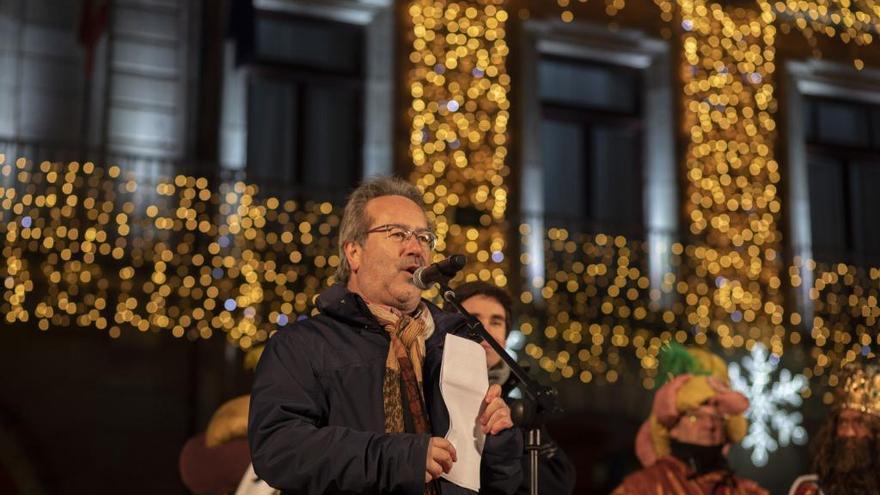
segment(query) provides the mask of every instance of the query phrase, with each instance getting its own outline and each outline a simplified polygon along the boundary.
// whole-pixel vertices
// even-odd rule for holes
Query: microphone
[[[463,255],[453,255],[448,258],[436,263],[423,267],[418,268],[413,274],[413,282],[419,289],[426,290],[437,283],[453,277],[464,267],[467,261],[467,257]]]

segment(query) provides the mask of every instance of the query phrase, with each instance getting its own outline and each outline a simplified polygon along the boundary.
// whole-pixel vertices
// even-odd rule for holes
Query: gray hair
[[[337,282],[347,283],[351,272],[351,268],[345,255],[344,248],[347,243],[352,242],[363,244],[366,238],[367,233],[373,220],[366,214],[366,205],[370,200],[384,196],[402,196],[416,203],[420,208],[425,209],[422,194],[416,186],[397,177],[376,177],[361,183],[350,195],[345,206],[340,226],[339,233],[338,247],[340,260],[335,277]]]

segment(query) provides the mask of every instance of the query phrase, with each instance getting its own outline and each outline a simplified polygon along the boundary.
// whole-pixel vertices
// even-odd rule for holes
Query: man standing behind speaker
[[[477,317],[492,337],[504,348],[512,320],[512,306],[510,296],[502,289],[488,283],[478,281],[463,284],[455,289],[457,299],[468,312]],[[541,436],[544,441],[539,456],[539,494],[564,495],[573,493],[576,478],[575,468],[564,453],[549,436],[545,431]],[[482,344],[486,353],[490,384],[501,385],[505,397],[514,381],[508,366],[488,343],[483,340]],[[529,491],[529,480],[525,477],[517,491],[517,495],[527,495]],[[527,453],[523,452],[522,457],[523,468],[526,473],[529,467],[529,458]]]
[[[258,476],[284,493],[307,494],[432,494],[453,495],[473,493],[439,477],[456,462],[455,448],[444,438],[450,421],[439,387],[439,366],[445,334],[464,331],[464,318],[444,312],[423,299],[412,278],[413,272],[428,263],[436,239],[425,215],[419,190],[399,179],[381,178],[362,183],[349,197],[340,226],[340,261],[336,284],[319,295],[317,303],[320,314],[277,331],[268,342],[257,369],[250,408],[249,437],[253,465]],[[519,459],[523,447],[520,433],[511,427],[510,410],[501,398],[500,386],[489,388],[480,420],[486,438],[481,467],[481,493],[513,493],[523,477]]]

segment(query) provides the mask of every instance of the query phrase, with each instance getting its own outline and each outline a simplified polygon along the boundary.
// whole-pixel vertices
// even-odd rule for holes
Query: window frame
[[[782,130],[785,134],[784,171],[786,176],[785,187],[786,230],[785,235],[788,262],[796,267],[803,267],[814,259],[813,231],[809,180],[808,158],[811,150],[807,140],[808,135],[804,126],[803,110],[805,97],[825,98],[880,105],[880,70],[867,68],[859,72],[850,65],[820,60],[788,60],[782,72]],[[810,290],[814,285],[813,270],[800,270],[801,284],[792,290],[796,308],[803,316],[803,321],[808,322],[813,320],[815,304],[810,295]],[[859,266],[869,266],[867,260],[847,260]]]
[[[393,100],[396,80],[393,75],[394,5],[390,0],[377,0],[361,4],[316,4],[310,0],[254,0],[255,15],[275,19],[306,19],[311,22],[357,29],[360,33],[358,70],[353,72],[275,60],[270,57],[255,55],[250,64],[236,65],[234,40],[227,40],[224,47],[223,102],[219,126],[222,137],[218,147],[222,176],[230,180],[242,180],[247,178],[248,108],[250,81],[256,78],[307,85],[324,86],[332,85],[355,90],[358,115],[355,119],[357,131],[357,150],[352,161],[352,180],[374,175],[390,173],[393,168],[393,142],[392,110],[385,102]],[[282,197],[322,194],[324,199],[336,202],[342,201],[353,184],[341,185],[338,189],[317,191],[314,186],[298,184],[277,184],[263,180],[262,192],[272,188]],[[299,165],[295,173],[301,177],[304,169]]]
[[[642,235],[649,248],[649,275],[652,283],[660,284],[664,274],[674,271],[671,255],[672,244],[679,241],[679,232],[682,215],[679,175],[679,152],[676,139],[677,121],[675,79],[670,43],[639,30],[622,29],[611,32],[603,25],[582,21],[563,23],[559,21],[530,19],[522,23],[517,70],[520,139],[518,143],[520,175],[515,182],[519,199],[520,222],[529,224],[531,228],[523,237],[524,248],[531,261],[527,267],[526,285],[540,301],[539,282],[545,279],[545,254],[542,248],[545,234],[543,177],[544,170],[539,137],[542,113],[538,90],[538,64],[541,57],[557,56],[585,61],[592,64],[607,64],[641,71],[644,77],[640,92],[639,107],[644,127],[641,137],[641,186]],[[657,303],[664,308],[672,302],[672,298],[665,298]]]
[[[247,108],[246,115],[249,131],[251,115],[250,100],[253,83],[259,80],[287,85],[293,91],[296,111],[295,146],[293,152],[292,177],[290,181],[279,182],[277,178],[258,175],[249,158],[246,159],[245,172],[248,179],[258,184],[266,194],[280,194],[293,199],[343,201],[350,188],[362,178],[363,153],[356,153],[347,170],[353,182],[329,189],[308,183],[306,161],[307,145],[306,132],[308,93],[311,87],[333,87],[354,91],[355,100],[354,135],[355,148],[362,151],[365,140],[364,133],[366,74],[366,53],[362,42],[358,44],[360,62],[357,71],[348,73],[326,68],[282,61],[258,55],[255,48],[254,57],[243,68],[245,72]],[[366,38],[364,26],[291,13],[257,9],[256,16],[282,21],[304,21],[355,30],[362,41]],[[250,156],[246,148],[245,157]]]
[[[811,61],[807,62],[790,62],[786,64],[787,94],[786,102],[788,135],[787,165],[789,178],[787,203],[792,212],[788,235],[791,254],[801,260],[820,258],[821,262],[844,262],[864,267],[872,266],[880,261],[880,253],[868,253],[859,238],[867,226],[857,217],[852,200],[853,166],[857,163],[875,162],[880,167],[880,144],[874,135],[876,122],[871,114],[880,110],[880,70],[857,71],[853,68],[827,62]],[[817,251],[813,230],[811,210],[814,206],[809,187],[810,179],[809,163],[812,156],[839,162],[841,168],[844,217],[845,227],[844,252]],[[804,119],[804,109],[808,107],[815,113],[818,107],[807,102],[871,106],[867,119],[868,147],[820,142],[817,128],[818,116],[812,114],[809,119]]]

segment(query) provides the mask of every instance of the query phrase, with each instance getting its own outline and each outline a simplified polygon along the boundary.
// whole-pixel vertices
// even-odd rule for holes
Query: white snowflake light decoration
[[[742,359],[742,366],[732,362],[729,367],[729,373],[733,389],[744,394],[750,400],[750,407],[746,415],[750,423],[749,430],[742,443],[743,448],[751,451],[751,460],[755,466],[766,466],[770,453],[793,442],[801,446],[807,441],[807,434],[801,423],[803,419],[801,413],[789,408],[798,408],[802,403],[800,392],[808,385],[807,380],[803,375],[795,374],[784,368],[779,371],[778,380],[773,381],[773,376],[779,365],[779,356],[769,354],[766,347],[757,343],[751,350],[751,355]]]

